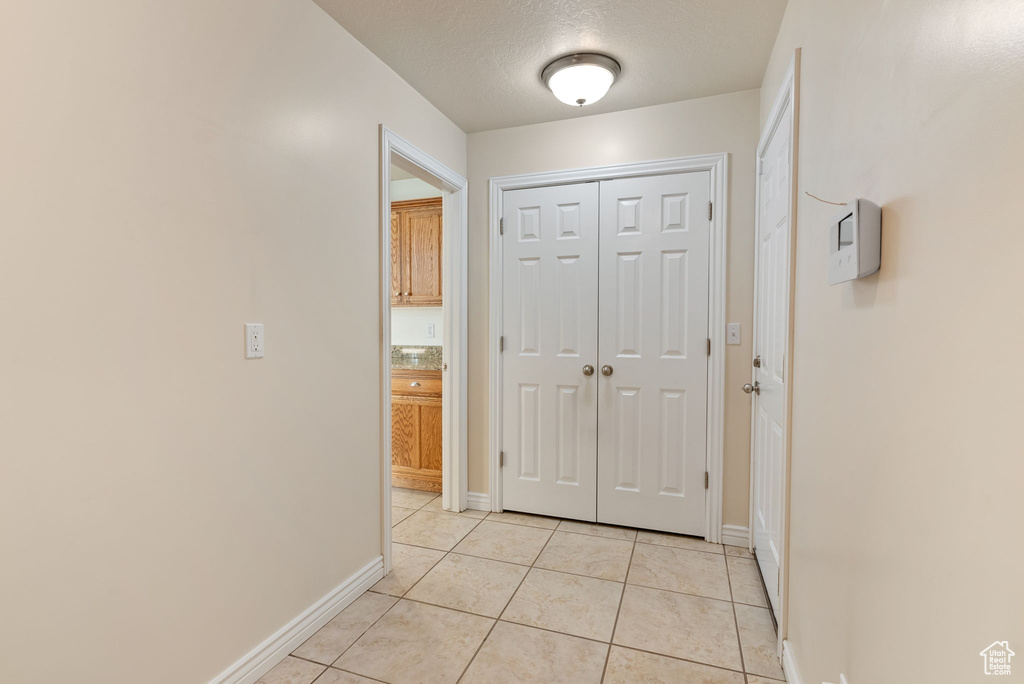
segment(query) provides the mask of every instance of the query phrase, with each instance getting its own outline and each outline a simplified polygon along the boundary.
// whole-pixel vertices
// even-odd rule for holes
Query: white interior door
[[[755,283],[754,381],[758,392],[753,395],[753,427],[752,436],[753,472],[753,538],[756,557],[767,588],[773,611],[779,615],[779,571],[782,551],[783,513],[783,468],[786,451],[787,358],[789,319],[790,250],[791,230],[791,135],[792,107],[791,103],[759,153],[757,244],[757,277]]]
[[[598,374],[584,375],[584,365],[597,365],[598,183],[583,183],[503,192],[503,293],[502,446],[505,457],[502,482],[503,507],[507,509],[591,521],[596,519],[597,464],[596,459]]]
[[[709,215],[710,173],[698,172],[601,181],[599,354],[598,521],[607,523],[705,536],[706,473],[710,219]]]

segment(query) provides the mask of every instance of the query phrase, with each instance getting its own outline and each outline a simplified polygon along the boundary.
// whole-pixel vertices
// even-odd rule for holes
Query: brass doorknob
[[[601,368],[601,373],[605,376],[611,376],[614,372],[612,367],[609,365],[603,365]]]
[[[759,395],[760,391],[760,387],[759,382],[755,381],[756,382],[752,385],[749,383],[743,385],[742,388],[743,392],[749,394],[753,393]]]
[[[585,376],[592,376],[595,370],[593,365],[588,364],[583,367],[582,371]]]

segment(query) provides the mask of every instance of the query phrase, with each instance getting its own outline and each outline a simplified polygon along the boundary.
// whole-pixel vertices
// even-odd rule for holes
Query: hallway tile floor
[[[776,637],[754,559],[745,549],[711,544],[694,538],[514,513],[444,512],[437,494],[393,489],[393,570],[270,671],[257,684],[353,684],[370,681],[397,684],[513,683],[776,684],[785,679],[775,651]]]

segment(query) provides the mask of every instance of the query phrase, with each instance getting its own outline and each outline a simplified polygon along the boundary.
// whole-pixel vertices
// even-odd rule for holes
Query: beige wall
[[[799,216],[796,278],[789,633],[805,682],[837,681],[843,671],[851,684],[984,682],[980,651],[998,638],[1024,654],[1024,553],[1020,541],[1024,510],[1021,435],[1024,377],[1021,361],[1024,230],[1024,13],[1019,2],[991,0],[863,0],[791,0],[762,90],[762,119],[766,117],[794,47],[802,47]],[[880,274],[838,286],[826,286],[826,226],[835,209],[805,197],[803,190],[838,201],[861,195],[883,206],[882,264]],[[1013,669],[1024,671],[1020,654]]]
[[[488,364],[489,304],[488,179],[497,176],[724,152],[730,153],[730,177],[727,316],[729,321],[743,323],[743,345],[727,347],[726,372],[726,418],[724,523],[747,526],[750,403],[738,389],[749,378],[753,257],[754,159],[757,137],[758,90],[737,93],[563,121],[472,134],[468,135],[468,160],[470,188],[469,261],[469,395],[469,491],[487,492],[489,488]]]
[[[465,135],[310,1],[38,2],[5,2],[0,23],[0,292],[0,546],[0,682],[202,684],[288,622],[379,554],[379,483],[378,123],[385,123],[457,171],[465,169]],[[243,322],[266,324],[266,359],[243,361]]]

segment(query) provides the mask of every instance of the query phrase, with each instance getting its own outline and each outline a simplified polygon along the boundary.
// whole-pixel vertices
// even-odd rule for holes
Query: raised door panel
[[[596,486],[597,376],[584,376],[583,366],[597,364],[598,184],[587,183],[510,191],[503,193],[503,247],[502,326],[505,343],[502,364],[503,385],[502,446],[506,458],[502,481],[504,509],[593,521],[596,515]]]
[[[404,212],[404,220],[406,289],[403,294],[405,304],[411,306],[442,306],[442,214],[440,201],[434,206],[410,209]]]
[[[611,371],[599,379],[598,518],[600,522],[704,536],[707,494],[704,485],[706,458],[708,296],[710,226],[707,214],[711,180],[707,171],[605,181],[601,183],[600,308],[600,363]]]

